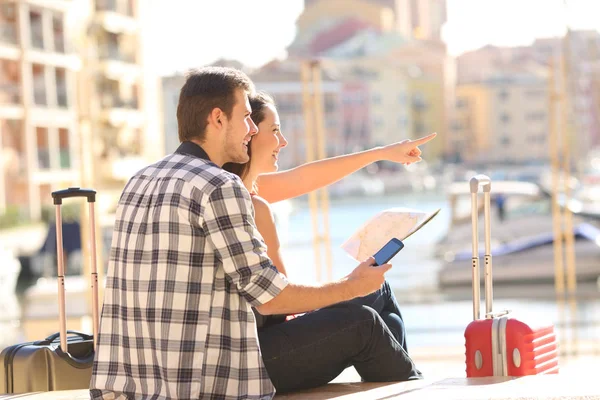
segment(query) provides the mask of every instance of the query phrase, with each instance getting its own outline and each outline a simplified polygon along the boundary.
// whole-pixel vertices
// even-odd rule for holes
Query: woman
[[[239,175],[252,196],[252,200],[255,210],[255,222],[267,246],[267,254],[281,273],[287,275],[286,269],[280,253],[280,245],[270,203],[296,197],[333,183],[367,165],[378,160],[388,160],[408,164],[421,160],[418,146],[432,139],[436,134],[414,141],[405,141],[387,146],[352,154],[309,163],[290,170],[279,172],[277,163],[280,152],[288,143],[281,131],[281,125],[273,99],[265,93],[258,93],[249,97],[252,113],[251,117],[258,128],[258,132],[252,139],[248,148],[250,160],[247,164],[224,164],[223,169]],[[407,352],[404,323],[396,300],[387,282],[380,290],[368,296],[348,302],[370,307],[378,313],[398,343]],[[259,339],[263,349],[270,343],[269,339],[278,333],[273,327],[279,324],[291,324],[292,321],[286,322],[285,316],[274,316],[264,317],[256,312],[259,329]],[[302,318],[293,319],[293,324],[302,326]],[[323,384],[336,377],[323,377]],[[317,382],[304,387],[315,386]]]

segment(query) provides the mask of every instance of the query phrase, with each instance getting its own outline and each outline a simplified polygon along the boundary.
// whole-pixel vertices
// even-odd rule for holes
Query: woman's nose
[[[282,135],[284,134],[279,135],[281,136],[280,141],[280,148],[286,147],[288,143],[287,139]]]

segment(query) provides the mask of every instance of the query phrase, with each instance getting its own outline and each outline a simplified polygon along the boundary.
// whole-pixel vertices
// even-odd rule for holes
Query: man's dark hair
[[[258,92],[249,96],[249,101],[251,108],[251,118],[257,126],[265,119],[265,108],[269,105],[275,106],[275,102],[271,96],[264,92]],[[233,163],[225,163],[222,168],[237,175],[242,179],[245,178],[249,170],[251,157],[251,146],[248,146],[248,156],[250,157],[249,161],[243,164]],[[253,189],[256,191],[257,187]]]
[[[177,110],[178,132],[180,142],[187,141],[194,139],[201,141],[205,140],[205,133],[208,117],[215,108],[221,109],[225,114],[227,118],[231,118],[231,113],[235,103],[235,94],[239,88],[250,94],[254,91],[254,85],[247,75],[240,70],[224,67],[204,67],[187,72],[186,80],[180,92]]]

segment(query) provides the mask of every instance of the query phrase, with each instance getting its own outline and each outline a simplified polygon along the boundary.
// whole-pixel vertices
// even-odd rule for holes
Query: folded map
[[[429,213],[413,209],[405,208],[391,208],[378,213],[370,219],[361,227],[348,239],[341,246],[348,254],[358,261],[362,261],[372,256],[392,238],[397,238],[403,241],[421,228],[439,213],[440,209]]]

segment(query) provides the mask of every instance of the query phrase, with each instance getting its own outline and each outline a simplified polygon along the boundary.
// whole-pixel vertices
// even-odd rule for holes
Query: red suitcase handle
[[[493,294],[492,285],[492,266],[491,243],[490,202],[491,180],[488,176],[480,174],[473,177],[470,181],[471,202],[472,210],[472,277],[473,307],[473,319],[477,321],[480,317],[480,276],[479,272],[478,227],[478,196],[479,188],[482,187],[484,195],[484,218],[485,240],[485,252],[484,256],[485,268],[485,282],[486,318],[490,318],[493,316],[492,311]]]
[[[65,294],[64,258],[63,247],[62,222],[61,210],[62,200],[66,198],[81,197],[85,197],[89,205],[90,231],[90,247],[91,275],[93,327],[93,331],[94,351],[96,347],[99,327],[98,284],[95,227],[95,216],[94,207],[96,191],[92,189],[83,189],[76,187],[69,187],[71,188],[52,192],[52,196],[56,209],[56,231],[58,278],[59,328],[61,350],[66,354],[68,352],[67,339]]]

